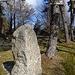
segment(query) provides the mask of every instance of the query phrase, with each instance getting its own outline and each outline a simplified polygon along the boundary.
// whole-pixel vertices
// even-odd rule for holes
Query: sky
[[[36,6],[42,4],[43,0],[26,0],[28,3],[34,6]],[[69,1],[69,0],[65,0],[66,2],[67,5],[67,1]]]
[[[34,7],[37,13],[38,10],[36,8],[37,8],[41,7],[39,6],[43,4],[43,0],[26,0],[28,3]],[[67,15],[66,15],[69,19],[70,17],[70,13],[68,12],[69,8],[67,4],[68,1],[71,1],[69,0],[65,0],[66,9]],[[74,24],[75,26],[75,23]]]
[[[41,7],[42,4],[43,6],[43,1],[45,0],[25,0],[29,3],[28,4],[32,5],[32,7],[37,11],[35,12],[39,11],[36,9]],[[66,6],[66,10],[67,12],[69,8],[67,4],[67,1],[69,1],[69,0],[65,0]],[[69,12],[67,15],[69,16]]]
[[[34,8],[35,7],[41,4],[42,4],[42,0],[26,0],[31,6],[32,4]]]
[[[43,2],[43,0],[26,0],[26,2],[34,8],[35,12],[36,15],[35,15],[32,17],[35,23],[37,20],[36,16],[40,17],[38,15],[40,14],[38,13],[39,11],[37,10],[44,9],[42,8]],[[39,18],[40,20],[42,19],[40,18]],[[42,11],[43,10],[41,10],[41,11]]]
[[[25,0],[31,5],[36,6],[37,5],[36,0]]]
[[[29,5],[33,5],[32,6],[35,10],[37,14],[38,12],[38,10],[41,6],[41,8],[44,7],[40,5],[43,5],[43,1],[45,0],[26,0]],[[67,2],[71,0],[65,0],[66,6],[66,12],[68,12],[69,6],[68,8]],[[67,13],[67,16],[70,17],[70,13]]]
[[[38,7],[39,9],[40,5],[43,5],[43,0],[26,0],[28,3],[29,4],[33,6],[33,8],[37,9],[35,8]],[[69,7],[68,8],[67,2],[70,0],[65,0],[66,6],[66,11],[68,11]],[[68,13],[68,15],[69,15],[69,14]]]

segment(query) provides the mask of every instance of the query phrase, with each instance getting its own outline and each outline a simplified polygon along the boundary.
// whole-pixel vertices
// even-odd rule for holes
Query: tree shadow
[[[66,46],[64,45],[58,45],[61,46],[68,48],[75,49],[75,48]]]
[[[8,71],[9,74],[10,72],[10,75],[12,74],[11,73],[12,69],[15,64],[15,62],[13,61],[5,61],[7,62],[3,62],[3,66],[6,71]]]
[[[65,60],[65,62],[63,62],[63,61],[59,63],[62,67],[59,66],[54,64],[54,65],[56,67],[52,68],[54,74],[57,75],[75,75],[74,62],[73,64],[74,60],[73,59],[67,60],[69,59]],[[70,56],[69,58],[71,58]]]
[[[75,55],[75,52],[71,52],[67,50],[68,51],[62,50],[57,48],[57,51],[61,51],[64,52]]]

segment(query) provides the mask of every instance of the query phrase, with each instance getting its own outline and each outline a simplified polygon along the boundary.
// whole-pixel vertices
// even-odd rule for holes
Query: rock
[[[41,56],[39,46],[37,42],[37,38],[35,33],[31,26],[27,24],[26,24],[22,26],[21,26],[13,33],[12,46],[12,51],[15,62],[15,64],[12,70],[11,75],[41,75],[42,71],[41,66]]]

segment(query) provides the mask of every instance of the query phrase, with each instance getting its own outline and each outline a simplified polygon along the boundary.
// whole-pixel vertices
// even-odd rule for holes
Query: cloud
[[[33,6],[33,7],[40,6],[38,5],[42,4],[42,0],[26,0],[28,3],[29,4]]]
[[[29,3],[28,4],[35,6],[37,4],[36,1],[37,0],[25,0]]]

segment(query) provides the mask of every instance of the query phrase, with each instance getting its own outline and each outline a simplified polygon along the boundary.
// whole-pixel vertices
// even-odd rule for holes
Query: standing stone
[[[37,38],[35,33],[31,26],[27,24],[26,24],[22,26],[21,26],[13,33],[12,46],[12,51],[15,62],[15,64],[12,70],[11,75],[41,75],[42,71],[41,66],[41,56],[39,46],[37,42]]]

